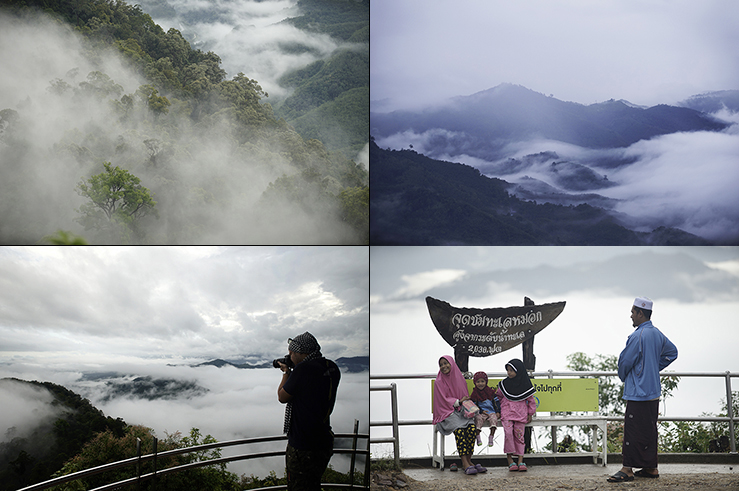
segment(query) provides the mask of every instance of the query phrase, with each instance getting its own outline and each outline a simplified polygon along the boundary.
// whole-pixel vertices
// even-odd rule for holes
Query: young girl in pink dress
[[[536,411],[536,401],[533,395],[535,391],[522,361],[518,359],[513,359],[505,365],[508,377],[500,382],[496,393],[500,401],[502,425],[504,429],[504,451],[507,455],[510,471],[527,471],[527,465],[522,461],[525,450],[524,431],[525,426],[532,418]],[[514,463],[512,456],[518,455],[518,463]]]

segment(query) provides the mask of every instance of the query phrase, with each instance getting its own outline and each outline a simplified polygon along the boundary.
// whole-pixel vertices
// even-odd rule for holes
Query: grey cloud
[[[631,253],[627,252],[607,259],[581,261],[574,264],[558,265],[556,260],[528,267],[516,265],[527,263],[523,257],[511,262],[508,268],[485,268],[481,271],[469,270],[462,281],[432,288],[418,295],[394,297],[400,300],[418,301],[427,295],[445,299],[464,297],[485,300],[491,284],[508,287],[517,291],[527,292],[536,302],[536,296],[562,296],[565,301],[568,293],[581,291],[598,292],[608,295],[647,295],[654,299],[675,299],[683,303],[707,303],[729,301],[739,296],[739,282],[736,276],[724,271],[712,268],[702,261],[687,253],[658,253],[645,251]],[[525,248],[524,252],[536,257],[536,248]],[[736,249],[730,249],[730,253],[736,261]]]
[[[287,338],[309,329],[323,342],[345,347],[353,357],[367,351],[365,339],[369,336],[367,294],[368,248],[272,248],[247,247],[216,249],[141,248],[121,249],[42,249],[56,254],[41,260],[34,249],[0,249],[0,269],[3,280],[0,299],[0,328],[9,333],[21,328],[41,337],[40,344],[50,351],[54,345],[43,339],[44,333],[58,333],[77,342],[119,353],[217,357],[261,355],[267,358],[283,354]],[[15,346],[23,346],[22,335],[13,335]],[[191,250],[203,252],[201,257],[190,257]],[[345,355],[338,350],[327,354],[337,357]]]

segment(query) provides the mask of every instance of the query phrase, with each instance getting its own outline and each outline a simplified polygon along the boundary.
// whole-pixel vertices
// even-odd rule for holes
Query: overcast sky
[[[0,249],[0,355],[5,363],[36,358],[54,359],[76,354],[75,362],[107,363],[116,358],[130,360],[158,358],[173,361],[192,359],[229,358],[253,355],[270,360],[286,353],[286,339],[307,330],[315,334],[328,357],[368,355],[367,248],[357,247],[240,247],[228,248],[172,247],[108,248],[9,247]]]
[[[458,95],[469,95],[505,82],[523,85],[533,90],[564,100],[588,104],[615,98],[642,105],[677,102],[695,94],[714,90],[739,89],[739,61],[735,48],[739,43],[739,3],[732,0],[606,0],[594,2],[579,0],[508,2],[496,0],[373,0],[371,12],[371,95],[374,111],[421,106]]]
[[[692,248],[668,247],[371,247],[371,374],[437,374],[439,356],[454,353],[433,327],[424,298],[430,296],[449,302],[452,306],[477,308],[521,306],[525,295],[540,303],[567,301],[563,313],[535,337],[536,371],[567,370],[567,355],[577,352],[618,356],[631,332],[630,308],[636,295],[654,299],[653,323],[678,346],[679,357],[667,370],[712,372],[739,371],[735,350],[739,342],[736,320],[739,316],[739,248],[708,247]],[[682,379],[679,393],[661,409],[671,416],[697,416],[704,412],[718,413],[725,390],[724,379]],[[430,420],[430,380],[399,382],[400,420]],[[470,371],[503,372],[506,361],[523,356],[520,346],[488,358],[470,357]],[[426,455],[432,437],[429,427],[405,428],[405,455]],[[371,398],[372,421],[389,420],[389,398],[374,392]],[[733,379],[734,390],[739,390],[739,380]]]

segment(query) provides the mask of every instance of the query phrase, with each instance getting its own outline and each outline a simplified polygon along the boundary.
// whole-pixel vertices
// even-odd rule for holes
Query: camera
[[[273,367],[276,368],[280,368],[280,363],[282,363],[288,366],[288,368],[294,368],[294,366],[289,354],[284,357],[273,361]]]

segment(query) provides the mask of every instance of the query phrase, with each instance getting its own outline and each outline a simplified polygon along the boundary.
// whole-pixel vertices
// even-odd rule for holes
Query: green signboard
[[[547,379],[531,379],[536,389],[534,396],[537,402],[537,412],[593,411],[599,411],[598,394],[598,380],[594,378],[575,378]],[[495,389],[501,379],[490,379],[488,385]],[[474,386],[473,380],[466,380],[470,394]],[[432,399],[433,397],[433,385],[436,381],[432,380]]]

